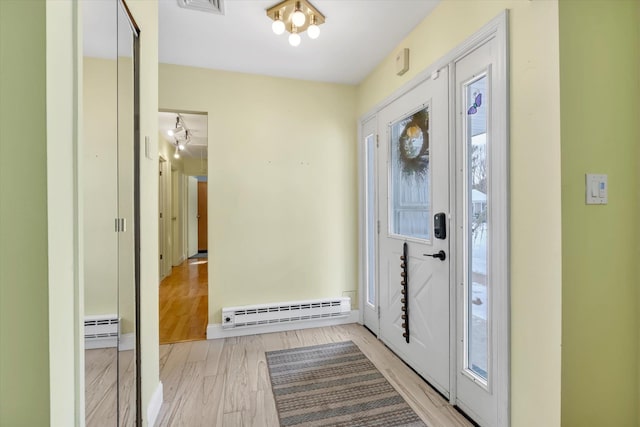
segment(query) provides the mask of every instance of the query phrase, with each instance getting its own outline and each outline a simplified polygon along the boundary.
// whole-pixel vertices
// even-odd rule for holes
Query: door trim
[[[499,238],[506,263],[501,271],[493,273],[503,285],[494,296],[501,308],[495,313],[496,323],[496,357],[500,360],[496,374],[495,386],[498,397],[498,426],[509,426],[511,406],[510,391],[510,362],[511,358],[510,345],[510,252],[509,241],[510,231],[509,190],[509,110],[509,45],[508,41],[509,29],[508,23],[509,11],[504,10],[475,33],[373,107],[358,119],[358,170],[359,194],[359,302],[364,305],[366,284],[366,226],[364,185],[366,181],[365,152],[362,141],[364,124],[370,120],[376,120],[379,112],[384,108],[432,76],[445,66],[449,65],[449,91],[450,99],[455,100],[455,63],[491,39],[497,40],[498,59],[493,71],[497,81],[505,82],[498,89],[499,120],[499,135],[505,142],[505,150],[500,156],[500,162],[506,166],[502,174],[497,177],[503,184],[503,201],[498,201],[504,205],[503,217],[506,225]],[[455,102],[450,102],[449,134],[450,166],[450,254],[458,254],[456,209],[456,140]],[[456,383],[458,350],[457,335],[457,286],[450,287],[451,298],[450,339],[451,354],[450,375],[450,402],[455,404],[457,397]],[[457,264],[453,261],[450,265],[452,283],[457,283]],[[360,322],[364,325],[363,310],[360,310]]]

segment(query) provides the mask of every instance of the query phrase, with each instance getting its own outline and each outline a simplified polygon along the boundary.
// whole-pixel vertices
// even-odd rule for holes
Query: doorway
[[[172,254],[166,275],[161,281],[159,287],[159,322],[160,344],[206,339],[206,330],[208,323],[208,277],[207,228],[207,162],[208,114],[174,111],[160,111],[159,116],[159,126],[161,137],[160,145],[161,157],[167,158],[171,171],[171,185],[161,194],[167,201],[170,211],[170,224],[165,228],[166,233],[163,237],[161,228],[160,236],[167,248],[168,253]]]
[[[509,424],[509,415],[508,178],[507,38],[505,13],[490,22],[475,35],[406,85],[394,98],[388,100],[361,121],[360,136],[361,185],[360,189],[362,322],[382,341],[453,404],[482,426],[505,426]]]

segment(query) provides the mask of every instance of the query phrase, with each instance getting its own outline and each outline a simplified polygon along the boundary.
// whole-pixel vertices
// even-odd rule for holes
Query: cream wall
[[[208,188],[209,212],[209,323],[221,323],[221,307],[228,306],[348,295],[356,305],[357,271],[357,218],[355,88],[350,86],[309,82],[162,64],[160,68],[160,109],[208,112],[209,136]]]
[[[560,23],[562,142],[563,329],[562,378],[562,424],[568,426],[638,426],[640,399],[638,392],[638,295],[640,280],[638,271],[639,249],[640,187],[638,182],[640,167],[640,103],[640,21],[638,1],[606,0],[583,2],[560,0]],[[608,173],[609,194],[607,206],[587,206],[584,199],[585,173]]]
[[[558,0],[540,1],[516,0],[494,1],[466,1],[444,0],[410,34],[396,49],[407,47],[411,50],[411,70],[401,77],[395,76],[393,55],[388,56],[358,88],[357,109],[359,115],[364,114],[421,71],[455,47],[506,8],[510,14],[510,98],[511,276],[511,421],[513,426],[560,426],[561,348],[561,247],[560,144],[558,14]]]
[[[192,176],[206,176],[208,172],[208,159],[183,158],[184,170],[184,174]]]
[[[0,6],[0,426],[44,426],[50,423],[50,383],[50,376],[56,378],[50,370],[50,339],[48,249],[47,176],[47,150],[46,67],[46,6],[44,1],[3,1]],[[73,325],[67,325],[66,316],[57,323],[72,327],[56,336],[65,338],[73,332]],[[70,358],[71,376],[68,382],[73,383],[73,357]],[[69,363],[60,368],[68,373]],[[66,392],[66,383],[60,389]],[[68,353],[73,356],[72,345]],[[65,297],[68,289],[62,288]]]

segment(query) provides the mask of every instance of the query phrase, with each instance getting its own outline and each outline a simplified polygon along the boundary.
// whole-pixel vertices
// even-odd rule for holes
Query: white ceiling
[[[374,68],[437,4],[438,0],[313,0],[313,4],[327,19],[321,27],[320,37],[314,41],[302,33],[302,44],[297,47],[289,46],[286,33],[277,37],[271,30],[271,19],[266,16],[266,9],[279,2],[272,0],[224,0],[225,15],[219,15],[180,8],[175,0],[160,0],[159,5],[159,58],[161,63],[167,63],[318,81],[356,84],[362,81]]]
[[[208,158],[207,152],[208,124],[208,116],[205,114],[198,114],[180,113],[188,129],[192,135],[191,141],[186,146],[185,150],[179,153],[183,157],[190,158]],[[175,128],[176,122],[177,112],[158,112],[159,122],[159,131],[165,141],[175,145],[175,138],[168,136],[168,131]]]
[[[266,9],[278,2],[277,0],[224,0],[224,15],[180,8],[176,0],[159,0],[159,62],[165,63],[309,80],[353,84],[360,83],[441,0],[312,0],[313,4],[326,16],[326,23],[322,25],[320,38],[312,40],[302,33],[302,44],[297,47],[289,46],[286,33],[277,37],[271,30],[271,21],[266,15]],[[85,30],[85,56],[114,57],[112,39],[116,28],[110,28],[104,17],[112,13],[113,0],[88,0],[83,3]]]

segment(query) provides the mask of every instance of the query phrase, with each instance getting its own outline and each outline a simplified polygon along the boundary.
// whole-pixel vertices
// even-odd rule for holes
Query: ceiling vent
[[[217,14],[224,14],[224,0],[177,0],[180,7],[201,11],[204,11]]]

